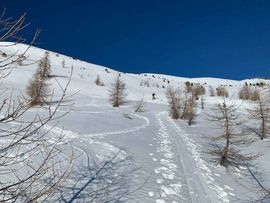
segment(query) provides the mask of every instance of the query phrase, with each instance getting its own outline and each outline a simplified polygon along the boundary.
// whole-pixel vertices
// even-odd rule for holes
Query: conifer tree
[[[210,138],[213,142],[213,149],[210,150],[210,154],[217,157],[219,164],[227,168],[233,169],[236,168],[245,167],[248,162],[256,158],[259,155],[245,154],[240,152],[239,147],[247,145],[255,141],[241,128],[242,122],[238,117],[237,112],[238,106],[232,103],[228,103],[224,96],[223,103],[217,104],[213,110],[214,114],[210,115],[209,120],[217,123],[223,130],[221,134]]]
[[[51,66],[49,57],[49,53],[47,52],[45,52],[44,56],[41,58],[38,64],[39,65],[39,69],[40,73],[39,74],[42,79],[42,80],[46,80],[50,78],[51,74]]]
[[[126,87],[125,83],[121,80],[119,75],[118,75],[114,82],[111,85],[111,87],[109,91],[109,100],[113,107],[119,107],[119,106],[124,104],[125,102],[126,92],[125,94]]]
[[[41,74],[41,67],[39,67],[36,71],[33,76],[30,80],[27,86],[27,94],[30,100],[30,105],[33,106],[38,105],[42,105],[47,102],[47,98],[49,95],[49,86],[46,80],[44,80],[40,74]]]

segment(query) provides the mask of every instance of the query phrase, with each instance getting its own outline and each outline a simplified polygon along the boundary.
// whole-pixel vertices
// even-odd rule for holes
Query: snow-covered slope
[[[253,193],[241,185],[252,186],[251,182],[246,180],[240,174],[230,175],[222,168],[213,164],[210,157],[204,153],[207,149],[208,143],[204,136],[216,133],[206,118],[213,104],[222,101],[221,97],[209,97],[208,87],[225,86],[229,92],[229,99],[233,99],[237,102],[244,103],[237,99],[239,88],[247,82],[253,84],[260,82],[268,84],[268,80],[252,79],[240,81],[212,78],[185,78],[158,74],[144,73],[139,74],[123,73],[104,67],[38,48],[32,47],[26,52],[26,59],[22,65],[15,65],[9,76],[2,79],[2,86],[24,94],[28,82],[38,66],[37,61],[48,51],[51,63],[52,73],[55,77],[50,81],[51,89],[55,89],[56,94],[61,93],[61,87],[57,84],[66,85],[73,66],[72,80],[68,88],[68,94],[73,96],[68,98],[67,104],[75,103],[72,111],[60,120],[60,124],[51,131],[51,140],[54,135],[64,134],[66,142],[75,149],[75,153],[84,154],[74,162],[74,174],[79,171],[83,173],[82,166],[88,156],[92,157],[100,164],[119,151],[121,152],[112,171],[106,173],[106,177],[115,181],[113,186],[108,185],[108,192],[106,196],[99,196],[97,202],[144,202],[154,202],[158,203],[169,202],[219,202],[242,201],[250,198],[256,199],[259,194]],[[207,93],[205,98],[206,106],[204,111],[198,110],[195,126],[189,127],[185,122],[172,120],[168,116],[167,100],[165,94],[166,88],[170,85],[176,88],[184,86],[187,81],[205,86]],[[108,89],[118,74],[121,74],[121,78],[126,84],[127,102],[122,108],[112,108],[108,101]],[[0,42],[0,60],[5,60],[14,53],[21,54],[28,46],[21,43],[11,47],[9,42]],[[134,103],[144,97],[146,111],[142,113],[134,113]],[[260,143],[256,143],[251,149],[269,155],[267,141]],[[269,165],[264,161],[268,158],[264,156],[257,161],[269,177]],[[87,195],[97,185],[91,185],[81,192],[85,194],[79,202],[88,202]],[[96,86],[95,81],[98,74],[105,86]],[[152,93],[156,94],[157,100],[152,100]],[[250,105],[245,103],[242,109]]]
[[[238,91],[238,87],[246,83],[244,82],[255,84],[262,81],[266,83],[269,82],[261,79],[251,79],[240,81],[215,78],[185,78],[159,74],[143,73],[139,74],[123,73],[108,68],[82,61],[66,56],[34,47],[31,47],[26,54],[27,59],[22,63],[26,66],[18,66],[16,71],[12,71],[11,76],[6,79],[10,80],[23,91],[24,84],[26,85],[28,81],[37,67],[37,61],[43,56],[45,52],[49,52],[53,74],[59,76],[59,80],[62,76],[67,77],[70,73],[70,68],[73,67],[72,85],[69,86],[70,91],[80,91],[80,94],[100,98],[108,98],[108,93],[107,91],[113,81],[119,73],[121,74],[121,79],[127,84],[127,100],[138,100],[143,96],[147,101],[152,102],[152,93],[155,93],[158,99],[153,102],[163,103],[167,103],[164,93],[165,90],[169,85],[182,88],[187,81],[205,86],[206,90],[208,86],[213,86],[215,88],[219,86],[226,86],[231,95],[235,95],[235,90]],[[8,56],[14,53],[19,54],[26,50],[27,45],[22,44],[18,44],[15,46],[6,46],[11,44],[2,42],[1,43],[1,51],[7,54]],[[97,87],[94,82],[97,76],[98,74],[105,86]],[[150,86],[148,87],[144,85],[147,80]],[[65,68],[63,68],[62,62],[65,61]],[[15,78],[19,80],[14,80]]]

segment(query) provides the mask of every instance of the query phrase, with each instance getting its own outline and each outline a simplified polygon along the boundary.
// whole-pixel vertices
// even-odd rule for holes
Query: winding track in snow
[[[167,156],[165,161],[169,161],[169,162],[177,165],[177,171],[172,171],[176,174],[183,173],[182,179],[180,181],[187,187],[188,195],[183,190],[186,188],[181,187],[181,194],[178,190],[176,194],[168,194],[168,199],[170,195],[182,196],[189,199],[193,202],[218,202],[212,199],[213,197],[217,197],[219,202],[229,202],[228,193],[224,191],[224,189],[216,184],[215,183],[212,177],[211,170],[207,167],[205,163],[201,158],[194,140],[189,137],[188,133],[182,130],[176,123],[176,122],[169,118],[166,111],[157,113],[156,120],[159,126],[159,133],[166,139],[170,138],[173,142],[167,144],[175,146],[177,161],[173,163]],[[65,140],[70,146],[87,156],[89,155],[84,150],[73,145],[69,141],[76,137],[91,142],[95,140],[90,141],[89,138],[100,137],[111,135],[125,134],[142,130],[150,125],[149,117],[142,116],[134,113],[129,114],[140,119],[144,120],[143,124],[135,127],[116,131],[98,133],[82,134],[69,130],[64,130],[58,127],[51,128],[49,125],[45,125],[46,130],[50,129],[52,133],[60,134],[64,134],[66,138]],[[103,144],[108,144],[109,151],[116,151],[118,148],[107,143],[102,143]],[[167,167],[169,163],[162,162],[161,165]],[[161,190],[164,190],[161,184]],[[101,112],[92,112],[95,113],[103,113]],[[101,143],[97,141],[97,143]]]
[[[88,136],[92,137],[103,136],[119,134],[124,134],[138,131],[149,126],[149,122],[150,123],[148,118],[147,117],[135,114],[131,113],[133,114],[129,114],[134,116],[136,117],[144,120],[145,121],[142,125],[127,129],[117,131],[107,132],[100,133],[88,134]]]

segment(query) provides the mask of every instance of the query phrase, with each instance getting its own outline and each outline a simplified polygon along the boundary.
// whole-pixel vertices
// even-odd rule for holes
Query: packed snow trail
[[[189,157],[189,153],[190,154],[184,145],[181,139],[181,134],[177,133],[171,131],[170,135],[172,140],[173,140],[173,144],[176,149],[176,156],[178,165],[182,167],[180,171],[183,175],[183,179],[184,178],[187,185],[188,192],[191,198],[191,202],[195,202],[208,203],[212,202],[207,193],[204,185],[201,181],[199,177],[197,167],[192,157]],[[169,124],[167,121],[168,119],[167,112],[162,112],[158,115],[167,127],[174,130]]]
[[[156,202],[169,201],[167,200],[182,201],[191,202],[192,198],[191,193],[190,195],[189,190],[185,176],[183,176],[183,167],[174,159],[179,155],[174,153],[174,148],[173,143],[174,141],[170,135],[170,131],[164,123],[162,117],[163,113],[158,113],[156,116],[156,122],[159,126],[158,139],[159,147],[157,148],[157,152],[161,153],[163,157],[160,161],[161,167],[155,169],[155,174],[161,174],[161,178],[157,179],[157,183],[160,184],[161,197],[162,199],[157,199]]]
[[[139,126],[117,131],[100,132],[100,133],[81,135],[85,138],[94,138],[101,142],[105,141],[126,151],[131,155],[134,161],[144,172],[142,176],[137,178],[147,180],[143,187],[131,196],[138,202],[193,202],[212,203],[221,202],[229,202],[228,195],[224,188],[217,185],[211,172],[207,165],[200,157],[200,152],[193,140],[189,137],[188,133],[184,131],[172,120],[168,116],[167,111],[162,111],[158,113],[152,108],[149,112],[132,115],[145,121],[143,125]],[[163,105],[155,107],[160,110],[164,108]]]
[[[167,122],[171,124],[170,126],[174,129],[176,133],[172,135],[175,141],[175,145],[177,146],[177,150],[180,155],[181,153],[182,159],[181,161],[184,168],[188,166],[190,167],[186,170],[186,176],[189,183],[194,186],[197,193],[194,198],[194,202],[203,202],[203,200],[209,203],[211,199],[213,203],[217,201],[225,203],[229,201],[229,193],[215,182],[214,177],[211,171],[207,166],[206,162],[200,157],[202,152],[198,151],[198,146],[188,133],[181,129],[176,123],[173,119],[167,117]],[[205,198],[202,196],[205,195]],[[206,200],[209,199],[209,201]]]

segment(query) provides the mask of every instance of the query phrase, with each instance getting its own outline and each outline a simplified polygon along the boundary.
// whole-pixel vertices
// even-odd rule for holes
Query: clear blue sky
[[[211,76],[225,78],[240,79],[258,76],[269,76],[270,58],[270,0],[188,0],[184,1],[178,0],[99,0],[95,1],[87,0],[46,0],[42,1],[36,0],[0,0],[1,7],[7,9],[6,16],[18,16],[24,12],[28,12],[27,19],[31,24],[25,31],[25,38],[34,32],[35,28],[41,28],[42,32],[38,40],[38,46],[43,48],[61,53],[94,63],[120,70],[126,72],[148,72],[161,73],[189,77]]]

